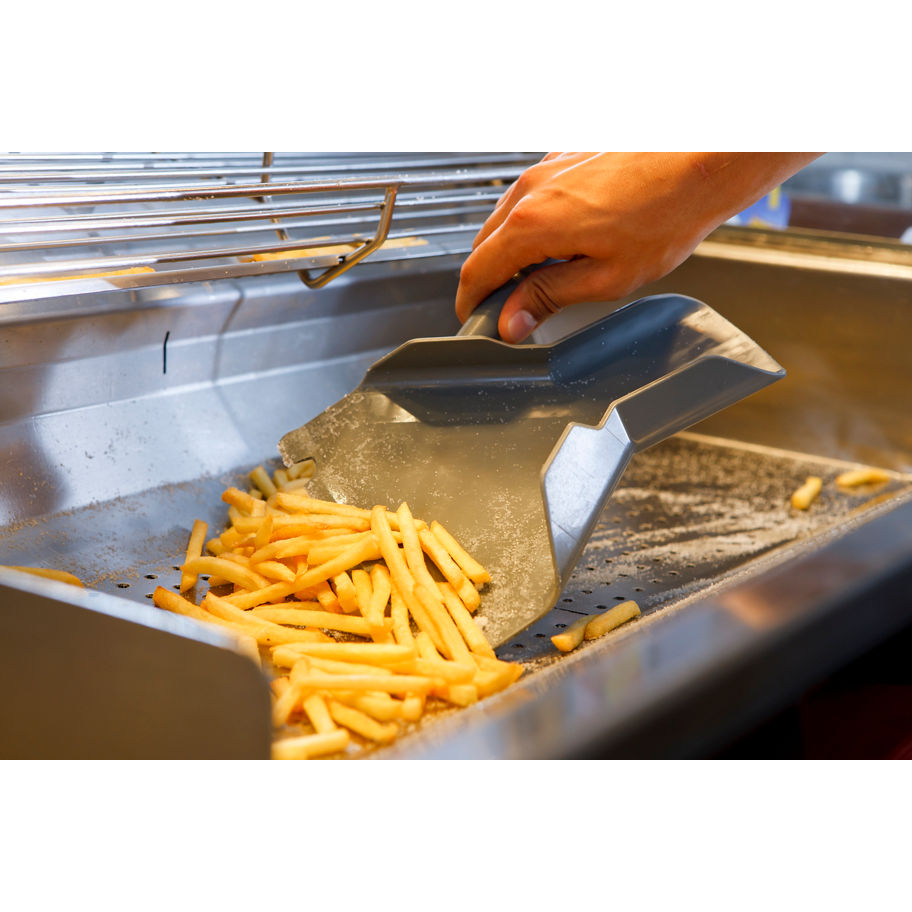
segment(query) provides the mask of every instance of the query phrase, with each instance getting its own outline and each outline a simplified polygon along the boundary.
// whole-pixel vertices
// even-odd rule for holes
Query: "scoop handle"
[[[497,323],[502,306],[510,295],[518,286],[523,279],[540,268],[561,262],[554,259],[548,259],[544,261],[524,268],[506,283],[493,292],[477,306],[458,332],[456,336],[484,336],[495,339],[499,338]]]
[[[478,305],[458,331],[457,336],[483,336],[495,339],[499,338],[497,325],[500,312],[503,305],[511,293],[518,286],[520,279],[514,278],[496,290]]]

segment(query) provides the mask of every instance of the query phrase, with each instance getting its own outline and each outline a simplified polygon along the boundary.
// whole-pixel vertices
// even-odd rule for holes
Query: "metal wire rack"
[[[190,153],[0,154],[0,285],[25,285],[102,277],[115,287],[126,288],[295,271],[309,287],[321,287],[367,257],[381,261],[467,252],[475,234],[507,185],[540,156],[533,153],[404,154]]]

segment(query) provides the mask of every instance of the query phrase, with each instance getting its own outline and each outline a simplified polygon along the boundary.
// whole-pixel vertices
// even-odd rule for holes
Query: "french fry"
[[[392,620],[385,618],[385,610],[391,595],[391,582],[387,568],[379,563],[373,566],[370,572],[371,590],[369,601],[361,612],[367,621],[370,629],[370,635],[375,642],[385,642],[390,640]]]
[[[259,490],[265,498],[269,498],[273,496],[277,493],[277,488],[261,464],[255,468],[250,474],[250,480]]]
[[[793,508],[801,510],[807,510],[811,504],[819,495],[822,488],[822,479],[816,476],[807,476],[805,483],[792,493],[790,501]]]
[[[332,584],[338,600],[343,612],[349,614],[357,613],[358,607],[357,593],[351,578],[344,570],[332,578]]]
[[[350,740],[348,729],[338,728],[331,732],[313,734],[281,739],[273,743],[271,754],[273,760],[300,760],[337,753],[345,750]]]
[[[338,729],[330,714],[325,698],[320,693],[312,693],[301,700],[304,711],[317,733],[324,734]]]
[[[390,674],[392,675],[365,675],[358,674],[348,675],[311,672],[301,678],[300,683],[310,689],[321,691],[374,691],[408,695],[413,694],[427,694],[432,688],[444,684],[439,679],[417,676]]]
[[[338,692],[333,695],[335,700],[355,708],[381,722],[388,722],[403,718],[404,703],[385,693],[354,693]]]
[[[235,607],[244,610],[268,604],[280,603],[295,590],[295,584],[286,582],[276,582],[254,590],[232,594],[224,597],[229,602]]]
[[[627,600],[592,618],[585,628],[585,639],[590,640],[599,637],[641,615],[639,607],[635,601]]]
[[[386,511],[383,507],[378,505],[373,508],[371,515],[371,526],[376,536],[380,552],[389,570],[392,582],[419,628],[428,633],[437,648],[442,650],[443,640],[432,619],[414,592],[415,585],[403,553],[393,538]]]
[[[490,575],[488,571],[465,551],[455,538],[438,522],[434,520],[430,527],[432,532],[463,572],[468,577],[477,585],[482,585],[490,581]]]
[[[883,470],[871,467],[848,471],[840,474],[836,479],[836,484],[842,487],[854,487],[865,484],[883,483],[889,481],[891,477],[889,473]]]
[[[366,636],[370,635],[371,629],[366,618],[318,610],[302,609],[282,606],[259,606],[252,609],[250,613],[261,619],[284,625],[293,625],[299,627],[310,627],[328,630],[333,630]]]
[[[591,619],[591,615],[584,615],[575,621],[560,633],[550,638],[553,645],[562,652],[569,652],[578,647],[584,638],[587,625]]]
[[[296,573],[287,566],[279,561],[265,561],[255,565],[252,569],[259,574],[268,580],[274,580],[282,582],[294,582],[296,578]]]
[[[312,459],[305,459],[287,468],[288,477],[290,481],[306,480],[313,476],[315,468],[315,461]]]
[[[350,505],[315,499],[301,494],[279,492],[276,498],[277,505],[290,512],[297,512],[324,515],[334,515],[355,518],[361,520],[370,520],[370,511]]]
[[[415,641],[410,627],[407,607],[397,588],[392,585],[391,592],[391,614],[393,635],[396,642],[401,645],[414,646]]]
[[[350,547],[338,557],[319,566],[309,569],[298,579],[298,583],[301,588],[312,586],[319,582],[325,581],[366,561],[375,560],[379,557],[380,553],[375,542],[370,540],[365,540]]]
[[[251,516],[265,516],[265,503],[253,497],[249,494],[235,487],[229,487],[222,495],[222,500],[226,503],[242,512]]]
[[[354,588],[356,600],[356,606],[363,616],[365,612],[370,610],[370,605],[372,590],[370,575],[367,571],[361,568],[356,568],[351,571],[350,578]]]
[[[344,704],[334,699],[329,699],[328,704],[330,715],[335,722],[366,739],[382,743],[391,742],[397,735],[399,730],[395,722],[381,723],[370,716],[353,707]]]
[[[325,641],[327,637],[319,631],[289,628],[251,616],[233,605],[226,599],[216,596],[210,591],[203,600],[203,606],[215,616],[235,623],[241,627],[242,631],[254,636],[261,645],[275,645],[285,643],[317,643]]]
[[[464,640],[472,652],[495,658],[495,653],[485,636],[466,607],[457,595],[450,583],[440,583],[439,588],[444,600],[445,605]]]
[[[422,548],[435,564],[455,591],[462,602],[470,613],[476,611],[480,604],[480,596],[474,585],[462,572],[438,539],[428,530],[420,530],[419,537]]]
[[[327,611],[341,613],[342,609],[337,597],[327,581],[323,581],[312,587],[321,606]],[[298,589],[296,594],[302,590]]]
[[[274,514],[268,514],[259,524],[256,530],[254,540],[254,545],[255,549],[261,549],[270,543],[274,525]]]
[[[40,577],[55,580],[79,587],[84,589],[84,583],[77,577],[69,572],[52,569],[10,565],[0,565],[8,569],[14,570]]]
[[[201,520],[195,520],[190,535],[185,557],[184,566],[192,560],[201,557],[206,534],[208,530],[207,523]],[[181,575],[180,591],[184,592],[192,588],[197,583],[197,574],[184,569]]]
[[[221,557],[201,556],[187,561],[183,566],[182,571],[186,573],[210,575],[216,575],[249,590],[256,590],[267,586],[267,580],[258,574],[232,560]]]
[[[272,722],[274,727],[279,728],[285,725],[292,714],[300,705],[305,691],[303,686],[292,681],[275,701],[272,708]]]
[[[342,661],[360,662],[375,665],[395,665],[415,658],[415,651],[397,644],[389,644],[354,642],[311,642],[304,639],[298,641],[297,651],[303,656],[311,656]]]

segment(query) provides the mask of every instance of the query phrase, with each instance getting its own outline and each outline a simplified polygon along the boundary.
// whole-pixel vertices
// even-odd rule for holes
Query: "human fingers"
[[[498,324],[499,335],[507,342],[515,343],[523,341],[545,320],[562,309],[573,304],[613,300],[633,290],[627,275],[612,262],[584,258],[540,268],[524,279],[503,305]]]
[[[557,174],[586,157],[590,157],[594,153],[566,152],[554,152],[547,155],[538,163],[529,167],[517,179],[501,196],[474,239],[472,246],[473,250],[486,240],[504,221],[518,202],[552,179]]]
[[[516,231],[511,222],[503,224],[469,255],[461,268],[459,286],[456,293],[455,306],[457,316],[462,323],[488,295],[508,281],[523,268],[548,258],[544,245],[548,239],[540,230]]]

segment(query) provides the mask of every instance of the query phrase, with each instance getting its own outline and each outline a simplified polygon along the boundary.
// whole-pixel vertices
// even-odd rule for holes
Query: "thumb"
[[[504,304],[498,322],[499,335],[507,342],[516,343],[525,339],[538,325],[563,308],[576,303],[610,300],[615,296],[615,271],[609,263],[585,257],[538,269],[521,282]]]

